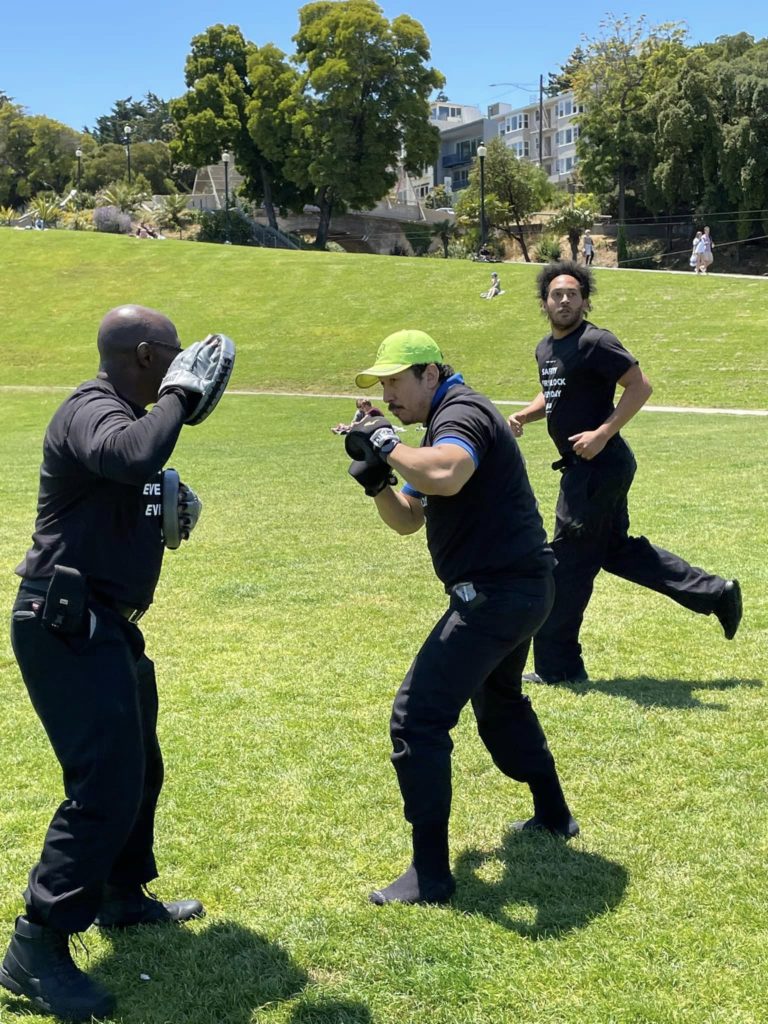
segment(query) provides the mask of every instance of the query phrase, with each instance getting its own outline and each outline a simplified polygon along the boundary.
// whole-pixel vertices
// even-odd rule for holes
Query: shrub
[[[93,212],[93,223],[96,231],[108,233],[116,233],[131,234],[131,219],[129,215],[123,212],[115,206],[101,206],[95,208]]]
[[[0,224],[8,226],[13,225],[19,217],[19,215],[13,207],[9,206],[0,206]]]
[[[460,259],[467,260],[471,259],[473,254],[468,248],[463,239],[461,240],[455,240],[448,243],[448,259]],[[428,258],[444,259],[445,254],[442,248],[435,249],[427,254]]]
[[[536,262],[544,263],[555,262],[561,259],[561,245],[559,239],[553,235],[543,235],[538,244],[534,249],[534,258]]]
[[[212,210],[202,211],[200,215],[200,228],[197,240],[203,242],[224,243],[228,242],[235,245],[256,245],[252,225],[239,209],[231,208],[228,212],[224,210]]]
[[[67,230],[94,231],[94,226],[93,219],[91,211],[85,210],[67,210],[61,216],[61,223]]]
[[[659,269],[662,265],[662,256],[666,247],[660,239],[646,239],[627,243],[624,261],[630,269]]]
[[[626,234],[623,224],[620,224],[617,233],[617,262],[619,266],[626,262],[629,257]]]

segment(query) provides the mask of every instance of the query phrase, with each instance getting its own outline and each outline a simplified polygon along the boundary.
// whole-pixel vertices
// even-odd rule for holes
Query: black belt
[[[123,604],[118,602],[105,602],[110,608],[132,623],[137,623],[143,616],[147,609],[140,608]]]
[[[143,616],[147,609],[125,604],[103,595],[94,594],[95,599],[120,615],[131,623],[137,623]],[[49,583],[47,579],[32,580],[23,578],[21,586],[26,590],[43,597],[47,595]]]

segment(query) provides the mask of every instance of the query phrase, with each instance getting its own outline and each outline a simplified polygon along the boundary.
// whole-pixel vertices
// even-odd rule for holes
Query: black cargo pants
[[[95,618],[82,635],[63,637],[49,632],[40,620],[43,598],[22,586],[13,610],[11,634],[13,649],[30,697],[61,766],[66,797],[54,815],[47,832],[40,860],[31,870],[25,898],[32,921],[69,932],[86,930],[98,912],[105,883],[128,885],[148,882],[157,875],[153,851],[155,810],[163,780],[163,763],[156,733],[158,702],[153,663],[144,655],[144,639],[139,629],[114,611],[93,603]]]
[[[701,614],[711,614],[727,581],[689,564],[678,556],[654,545],[646,537],[631,537],[627,498],[636,470],[636,462],[630,447],[618,436],[594,460],[586,461],[574,457],[563,467],[552,548],[558,561],[555,570],[555,601],[549,617],[534,638],[535,672],[548,681],[575,679],[586,674],[579,639],[580,629],[598,571],[603,570],[664,595],[686,608]]]
[[[553,601],[553,582],[549,574],[543,578],[510,580],[503,585],[476,584],[477,597],[468,603],[452,592],[448,609],[435,626],[411,666],[396,696],[391,721],[392,757],[404,803],[405,818],[415,826],[442,824],[448,821],[451,804],[451,754],[453,745],[450,734],[467,702],[471,701],[480,737],[500,771],[519,782],[534,782],[556,776],[554,760],[529,698],[522,693],[521,678],[533,634],[545,619]]]

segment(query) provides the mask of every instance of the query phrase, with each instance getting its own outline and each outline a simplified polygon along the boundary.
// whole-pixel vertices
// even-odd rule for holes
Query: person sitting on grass
[[[338,435],[344,435],[348,433],[352,426],[356,425],[367,416],[383,416],[381,410],[373,406],[371,401],[366,398],[356,399],[356,411],[350,424],[340,423],[330,428],[332,432]]]
[[[491,277],[491,284],[488,291],[481,293],[481,298],[489,300],[499,295],[503,294],[503,290],[501,289],[499,277],[497,272],[492,272]]]

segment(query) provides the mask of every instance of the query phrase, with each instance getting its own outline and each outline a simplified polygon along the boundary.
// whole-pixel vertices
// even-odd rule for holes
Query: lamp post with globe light
[[[477,155],[479,159],[480,173],[480,247],[481,251],[485,247],[486,239],[485,199],[484,164],[487,151],[486,145],[482,144],[477,147]]]

